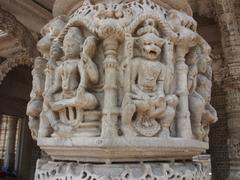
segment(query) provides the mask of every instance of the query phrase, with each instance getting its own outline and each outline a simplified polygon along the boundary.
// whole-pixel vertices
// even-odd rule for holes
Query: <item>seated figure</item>
[[[63,43],[63,51],[64,53],[63,62],[58,63],[55,72],[55,78],[54,82],[52,86],[47,93],[46,98],[50,108],[53,113],[58,113],[60,121],[53,123],[57,130],[68,129],[68,131],[72,131],[72,128],[79,128],[80,124],[84,121],[84,111],[89,110],[93,110],[97,108],[98,102],[94,95],[86,91],[86,89],[90,84],[94,84],[98,82],[98,71],[96,65],[93,63],[92,59],[95,53],[96,47],[96,38],[92,36],[87,37],[82,46],[82,52],[80,58],[80,51],[83,40],[81,32],[77,27],[71,27],[65,37]],[[62,126],[62,128],[57,127],[58,126]]]
[[[166,73],[165,70],[166,66],[162,63],[160,61],[162,47],[166,41],[164,39],[160,38],[158,32],[155,27],[155,23],[153,19],[149,19],[143,24],[145,25],[136,32],[140,36],[138,41],[141,51],[141,57],[135,57],[131,60],[129,65],[131,70],[131,77],[130,86],[131,91],[125,94],[123,101],[122,108],[122,127],[123,133],[136,136],[138,134],[145,136],[155,136],[161,129],[160,136],[167,137],[170,135],[169,130],[175,115],[175,108],[177,104],[177,97],[174,95],[165,96],[164,89],[164,82]]]

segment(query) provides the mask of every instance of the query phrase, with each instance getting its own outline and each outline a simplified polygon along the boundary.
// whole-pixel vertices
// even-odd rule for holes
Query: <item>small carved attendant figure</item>
[[[206,60],[206,64],[204,64],[206,67],[204,74],[200,75],[198,75],[198,84],[196,90],[204,99],[205,101],[204,110],[202,116],[201,123],[202,121],[202,129],[203,137],[202,135],[203,141],[204,141],[208,142],[209,140],[208,136],[209,132],[210,124],[217,122],[217,113],[210,103],[211,97],[211,93],[212,83],[211,78],[212,80],[212,69],[210,64],[211,60],[212,59],[208,58]],[[203,74],[203,71],[202,72]]]
[[[216,122],[217,120],[217,114],[214,108],[210,105],[211,89],[212,84],[211,83],[211,78],[212,74],[211,67],[208,63],[207,58],[206,58],[201,55],[202,51],[201,51],[200,47],[191,52],[195,55],[193,56],[189,55],[189,62],[187,61],[189,66],[188,81],[188,87],[190,92],[189,99],[189,104],[191,104],[189,108],[190,109],[192,124],[192,130],[195,137],[200,140],[207,141],[208,141],[209,125]]]
[[[192,122],[191,122],[193,134],[197,139],[201,139],[202,135],[201,125],[201,121],[202,113],[204,109],[204,101],[202,97],[196,90],[197,85],[198,69],[198,61],[201,59],[199,58],[201,55],[201,51],[200,47],[194,47],[187,56],[186,58],[186,62],[189,67],[188,76],[188,80],[189,100],[189,105],[190,103],[189,109],[191,114],[191,118]]]
[[[83,114],[85,110],[93,110],[97,107],[98,103],[96,97],[90,93],[86,92],[86,88],[92,83],[93,84],[98,82],[98,71],[96,66],[91,59],[94,56],[96,48],[96,41],[95,37],[91,36],[87,37],[83,45],[83,50],[80,58],[80,51],[83,40],[81,32],[77,27],[71,27],[65,37],[63,43],[63,49],[64,53],[63,62],[59,64],[56,70],[55,81],[53,85],[50,89],[47,96],[50,108],[54,112],[59,113],[60,121],[66,125],[70,125],[74,128],[78,128],[83,121]]]
[[[142,57],[136,57],[132,59],[130,63],[131,71],[131,92],[126,94],[123,101],[122,119],[123,127],[123,131],[125,134],[136,135],[135,131],[144,136],[154,136],[159,132],[161,128],[159,122],[156,120],[161,120],[166,114],[167,104],[165,95],[164,90],[165,70],[166,66],[160,62],[161,51],[164,44],[165,40],[159,37],[159,34],[155,27],[155,22],[151,19],[147,19],[142,27],[137,31],[137,35],[140,36],[138,40],[138,45],[140,46],[141,52]],[[161,133],[169,137],[169,127],[174,117],[174,114],[172,118],[169,119],[165,118],[164,127]],[[169,106],[175,106],[177,100],[174,98],[173,103],[169,102]],[[169,121],[168,123],[165,121]]]
[[[43,99],[42,95],[44,90],[45,76],[44,71],[46,67],[46,63],[47,63],[46,59],[39,57],[37,57],[34,62],[34,67],[32,73],[33,80],[32,83],[32,90],[30,95],[31,99],[28,103],[27,108],[27,114],[29,117],[29,122],[28,124],[31,131],[32,137],[36,140],[38,135],[39,125],[39,117],[43,107]]]

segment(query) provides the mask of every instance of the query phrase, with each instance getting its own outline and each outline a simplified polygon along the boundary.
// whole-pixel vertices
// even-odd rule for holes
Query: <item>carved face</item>
[[[146,59],[153,60],[157,60],[159,57],[161,53],[161,49],[163,44],[163,40],[153,33],[150,33],[146,34],[141,37],[142,45],[142,54]]]
[[[80,52],[80,47],[83,42],[82,42],[83,40],[82,35],[80,31],[77,27],[71,27],[65,37],[63,43],[63,48],[64,54],[66,58],[77,58],[79,56]]]
[[[205,58],[200,58],[198,62],[198,69],[199,73],[205,73],[207,69],[207,62]]]
[[[63,45],[63,49],[65,57],[69,57],[67,58],[74,57],[72,58],[77,57],[78,57],[80,53],[80,44],[74,40],[67,40],[69,41],[64,41]]]

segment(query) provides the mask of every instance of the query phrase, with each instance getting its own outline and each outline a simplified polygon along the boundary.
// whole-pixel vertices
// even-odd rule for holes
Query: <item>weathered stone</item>
[[[44,150],[55,160],[67,160],[87,162],[113,162],[177,160],[191,160],[193,156],[198,155],[208,149],[208,140],[209,126],[217,121],[217,113],[210,103],[212,82],[212,61],[210,57],[211,48],[196,31],[197,23],[192,17],[185,13],[173,8],[173,0],[167,7],[162,5],[165,1],[136,0],[119,2],[103,1],[96,2],[87,0],[75,6],[75,12],[68,11],[68,16],[56,17],[45,26],[42,31],[43,38],[38,42],[38,47],[43,57],[36,58],[33,74],[33,88],[30,102],[28,106],[28,113],[31,119],[30,126],[39,146]],[[142,178],[154,177],[159,179],[162,175],[146,174]],[[187,172],[192,171],[190,166],[182,165]],[[203,177],[194,177],[194,172],[191,176],[195,179],[200,179]],[[72,1],[64,4],[72,6]],[[70,178],[71,174],[62,177]],[[36,179],[44,178],[36,175]],[[134,175],[129,179],[137,179]],[[46,164],[48,167],[57,165]],[[68,164],[66,168],[71,168]]]

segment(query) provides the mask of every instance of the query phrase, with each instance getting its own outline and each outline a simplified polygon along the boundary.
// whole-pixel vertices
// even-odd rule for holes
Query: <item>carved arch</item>
[[[38,52],[36,48],[36,42],[33,37],[30,31],[16,19],[13,15],[6,11],[0,8],[0,29],[3,33],[2,32],[2,37],[0,33],[0,56],[6,59],[0,63],[0,84],[6,76],[8,72],[18,65],[30,65],[30,67],[33,63],[33,59],[38,55]]]

